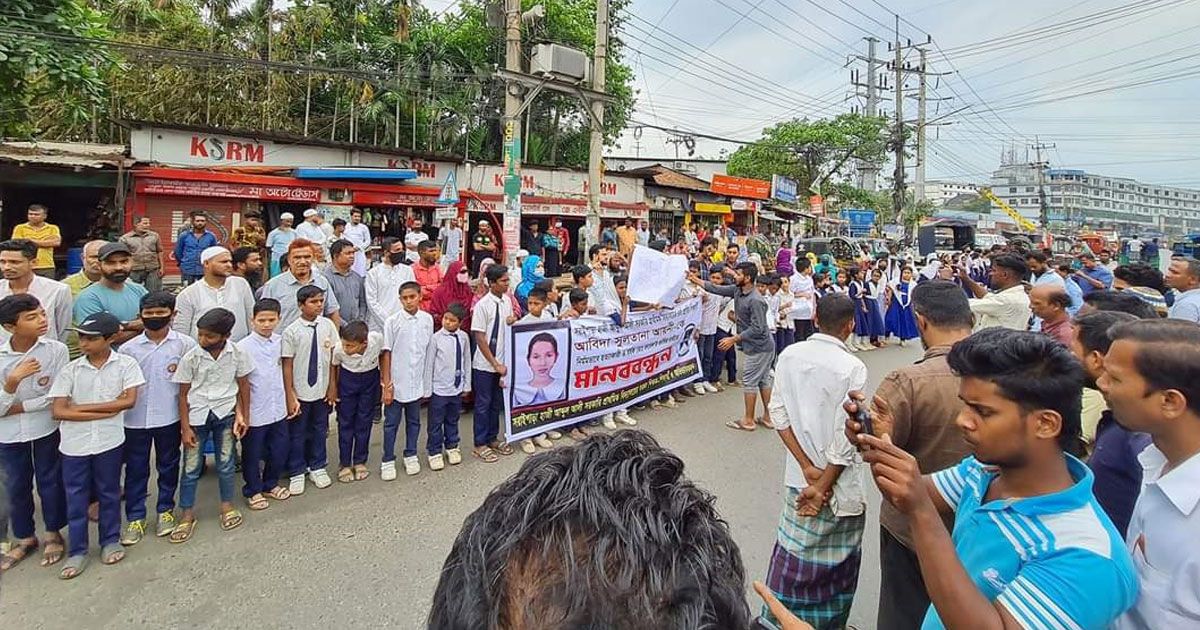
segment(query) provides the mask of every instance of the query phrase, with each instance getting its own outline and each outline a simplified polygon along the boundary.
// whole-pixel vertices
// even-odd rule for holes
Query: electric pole
[[[521,131],[518,119],[523,108],[523,86],[509,79],[505,84],[504,149],[505,180],[504,185],[504,213],[503,238],[505,262],[510,266],[514,263],[516,251],[520,248],[519,239],[519,225],[521,214]],[[505,0],[505,69],[512,73],[521,73],[521,0]]]
[[[926,93],[927,85],[926,63],[927,53],[922,47],[919,51],[920,64],[919,70],[918,112],[917,125],[917,160],[915,170],[915,178],[914,201],[919,202],[925,199],[926,189],[925,175],[926,171],[926,111],[927,97]]]
[[[855,55],[855,59],[866,62],[867,66],[867,75],[865,83],[858,81],[857,70],[852,77],[852,86],[866,89],[864,94],[859,94],[865,98],[864,112],[867,117],[874,117],[878,114],[879,92],[879,74],[878,69],[883,60],[876,58],[876,46],[879,40],[872,37],[867,37],[868,47],[868,53],[866,57]],[[858,184],[859,188],[873,192],[877,190],[877,176],[880,166],[859,160],[858,165]]]
[[[904,71],[903,60],[903,49],[901,45],[899,31],[899,15],[895,19],[894,67],[895,81],[895,126],[893,144],[895,156],[895,165],[893,187],[893,207],[896,220],[903,223],[902,215],[905,198],[905,138],[903,108]]]
[[[1039,203],[1040,211],[1039,216],[1040,224],[1044,231],[1049,229],[1048,209],[1048,202],[1045,187],[1045,171],[1049,165],[1048,161],[1043,161],[1042,156],[1042,151],[1046,149],[1055,148],[1056,144],[1043,144],[1035,135],[1035,144],[1028,147],[1036,150],[1036,162],[1031,163],[1031,167],[1035,169],[1038,182],[1039,192]]]
[[[601,200],[603,176],[603,128],[605,102],[594,100],[588,104],[592,110],[588,178],[588,213],[586,221],[584,242],[585,248],[599,241]],[[593,58],[592,87],[595,92],[604,93],[606,84],[606,64],[609,30],[609,0],[597,0],[596,15],[595,41]]]

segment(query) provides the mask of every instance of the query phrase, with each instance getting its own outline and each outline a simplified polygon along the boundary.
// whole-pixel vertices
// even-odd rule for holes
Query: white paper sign
[[[628,295],[632,301],[636,301],[667,306],[674,305],[683,287],[688,269],[688,261],[685,255],[670,255],[636,244],[631,260],[628,284]]]

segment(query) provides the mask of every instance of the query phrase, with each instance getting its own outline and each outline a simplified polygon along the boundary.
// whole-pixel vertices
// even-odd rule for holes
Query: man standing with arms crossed
[[[164,267],[164,255],[159,236],[151,227],[149,216],[143,215],[135,218],[133,229],[121,236],[119,240],[127,246],[132,253],[133,263],[130,279],[137,283],[141,284],[150,292],[161,290],[162,286],[162,271]]]
[[[58,226],[45,222],[49,211],[43,204],[33,204],[28,207],[27,214],[27,222],[15,226],[12,235],[12,239],[27,239],[33,242],[37,249],[37,254],[33,268],[34,274],[51,279],[55,279],[54,249],[62,245],[62,239]]]
[[[371,331],[382,333],[387,319],[393,315],[399,313],[402,307],[399,296],[400,288],[404,283],[416,280],[411,266],[405,264],[405,251],[403,241],[395,237],[385,237],[382,242],[383,254],[381,263],[370,269],[364,282],[364,291],[369,314],[368,324]]]
[[[190,284],[200,279],[204,273],[200,258],[201,253],[206,249],[218,245],[216,237],[206,229],[207,218],[202,210],[193,210],[191,214],[191,230],[183,232],[179,235],[175,244],[173,253],[181,271],[183,284]]]
[[[371,236],[369,227],[363,221],[363,211],[358,208],[352,208],[350,212],[350,223],[345,227],[344,238],[352,243],[355,248],[354,262],[352,268],[358,275],[365,278],[368,268],[366,252],[371,243]],[[345,318],[349,321],[353,319]]]

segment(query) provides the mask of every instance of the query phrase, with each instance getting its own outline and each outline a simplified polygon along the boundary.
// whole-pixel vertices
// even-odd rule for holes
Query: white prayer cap
[[[219,255],[225,253],[225,254],[230,253],[227,248],[220,246],[212,246],[203,250],[200,256],[200,261],[202,264]]]
[[[284,212],[280,214],[280,220],[294,220],[294,217],[292,213],[288,212]]]
[[[308,218],[317,215],[318,211],[314,208],[310,208],[305,210],[303,214],[304,218]]]
[[[531,253],[527,250],[523,249],[519,249],[515,254],[515,258],[527,258]]]

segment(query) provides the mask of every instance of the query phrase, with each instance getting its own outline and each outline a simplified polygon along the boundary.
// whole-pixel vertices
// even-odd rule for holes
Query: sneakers
[[[381,463],[381,471],[380,476],[383,481],[394,481],[397,477],[397,473],[394,460]]]
[[[144,538],[146,530],[146,523],[145,519],[139,519],[127,523],[121,536],[119,541],[122,546],[132,546],[138,543]]]
[[[626,410],[622,409],[615,412],[615,420],[627,426],[636,426],[638,423],[636,419],[632,418]]]
[[[444,469],[445,465],[442,454],[438,454],[429,456],[429,466],[431,470],[435,471],[439,471]]]
[[[309,477],[314,484],[319,489],[325,489],[332,485],[332,481],[324,468],[320,469],[309,471]]]
[[[602,418],[602,423],[604,427],[611,430],[615,430],[617,428],[614,419],[614,414],[610,413],[606,413]]]
[[[533,454],[536,452],[536,448],[532,439],[526,439],[521,440],[520,445],[521,450],[527,454]]]
[[[704,382],[700,384],[703,389],[708,393],[717,393],[723,390],[719,388],[719,387],[710,382]]]
[[[558,440],[563,438],[563,433],[555,430],[550,430],[545,435],[551,440]]]
[[[420,471],[419,457],[415,456],[404,457],[404,466],[406,474],[410,476],[417,475]]]
[[[305,490],[305,476],[301,473],[300,475],[291,476],[289,484],[289,493],[294,496],[302,495]]]
[[[704,395],[708,393],[708,391],[705,387],[703,383],[695,383],[692,389],[696,395]]]
[[[545,449],[551,449],[554,445],[546,435],[542,434],[533,438],[533,442],[538,446]]]
[[[156,528],[156,537],[164,537],[173,532],[176,526],[176,519],[171,511],[159,513]]]
[[[454,448],[446,450],[446,459],[450,465],[457,465],[461,463],[462,459],[461,452],[459,448]]]

